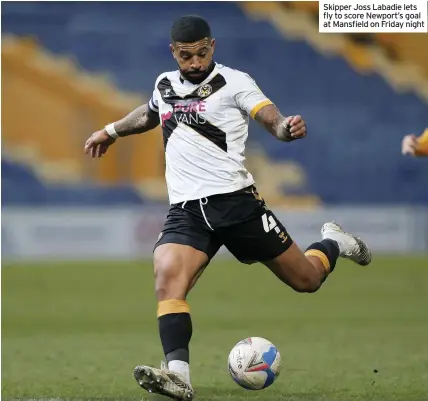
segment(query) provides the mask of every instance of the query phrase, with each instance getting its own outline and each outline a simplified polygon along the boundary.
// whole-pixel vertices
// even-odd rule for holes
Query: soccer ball
[[[249,337],[239,342],[234,346],[229,355],[228,362],[229,373],[234,381],[243,388],[250,390],[260,390],[269,387],[276,379],[280,373],[281,359],[280,354],[275,346],[269,341],[263,338],[257,337]]]

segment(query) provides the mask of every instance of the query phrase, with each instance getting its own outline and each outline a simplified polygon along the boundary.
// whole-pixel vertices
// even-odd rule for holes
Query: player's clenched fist
[[[93,158],[100,157],[107,152],[109,146],[116,141],[103,129],[92,134],[90,138],[86,141],[84,149],[85,154],[90,154]]]
[[[287,126],[288,124],[290,134],[293,139],[297,139],[302,138],[306,136],[306,124],[302,117],[300,115],[296,115],[296,116],[287,117],[286,120]]]

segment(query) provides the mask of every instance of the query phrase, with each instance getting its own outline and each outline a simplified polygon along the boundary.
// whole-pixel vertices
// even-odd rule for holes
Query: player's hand
[[[306,124],[302,117],[299,115],[295,115],[297,116],[291,116],[286,118],[286,122],[292,139],[298,139],[303,138],[305,137],[307,132],[306,129]]]
[[[409,154],[415,156],[416,148],[418,144],[418,141],[416,135],[410,134],[412,135],[407,135],[403,138],[402,143],[402,154],[405,155]]]
[[[90,154],[93,158],[100,157],[106,153],[108,149],[115,141],[112,137],[108,135],[104,128],[101,130],[96,132],[92,134],[90,138],[86,141],[84,149],[84,154]]]

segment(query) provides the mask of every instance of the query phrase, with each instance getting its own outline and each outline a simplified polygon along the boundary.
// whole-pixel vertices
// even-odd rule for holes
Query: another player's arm
[[[424,143],[420,143],[416,150],[416,156],[423,156],[427,157],[428,155],[428,141]]]
[[[270,133],[278,139],[285,142],[289,142],[297,139],[302,138],[306,135],[306,126],[301,116],[284,117],[275,105],[270,102],[266,105],[262,105],[262,107],[253,111],[250,115],[258,122]]]
[[[107,152],[109,146],[113,144],[118,137],[123,137],[136,134],[140,134],[151,130],[158,126],[160,122],[158,114],[149,107],[149,104],[143,104],[118,121],[108,125],[101,130],[92,134],[90,138],[86,141],[84,151],[87,155],[90,153],[92,157],[100,157]]]
[[[402,151],[403,155],[410,154],[417,157],[428,157],[428,130],[427,128],[419,138],[414,135],[408,135],[403,138],[402,145]]]

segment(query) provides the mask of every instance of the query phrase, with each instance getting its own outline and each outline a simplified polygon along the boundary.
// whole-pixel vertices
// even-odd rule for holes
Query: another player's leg
[[[208,257],[205,253],[186,245],[167,243],[159,246],[155,251],[154,256],[155,282],[158,305],[157,313],[160,336],[167,364],[162,363],[161,369],[143,365],[134,368],[134,375],[141,387],[151,392],[168,396],[175,399],[184,400],[190,400],[194,397],[190,381],[189,360],[189,345],[192,334],[192,325],[189,306],[186,301],[186,296],[209,261]]]

